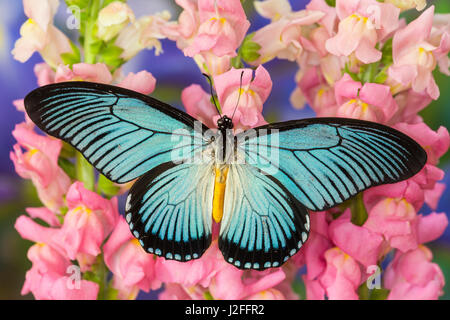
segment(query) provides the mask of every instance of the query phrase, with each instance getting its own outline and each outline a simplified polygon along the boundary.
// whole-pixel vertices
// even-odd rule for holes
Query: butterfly
[[[308,210],[321,211],[334,207],[369,187],[396,182],[412,177],[425,165],[427,156],[422,147],[406,135],[392,128],[373,122],[342,118],[312,118],[269,124],[234,134],[232,119],[223,114],[217,122],[218,129],[212,130],[186,113],[153,98],[130,90],[109,85],[86,82],[66,82],[39,87],[25,97],[25,108],[32,121],[46,133],[65,141],[81,152],[94,167],[113,182],[124,183],[137,179],[131,188],[126,201],[125,216],[131,231],[146,252],[170,259],[186,261],[200,258],[211,244],[213,221],[220,222],[218,245],[226,261],[241,269],[262,270],[280,266],[296,253],[307,242],[311,224]]]

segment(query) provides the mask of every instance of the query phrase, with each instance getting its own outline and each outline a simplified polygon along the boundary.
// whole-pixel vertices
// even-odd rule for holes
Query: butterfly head
[[[218,128],[220,131],[224,131],[228,129],[233,129],[233,124],[232,119],[225,115],[218,119],[217,124]]]

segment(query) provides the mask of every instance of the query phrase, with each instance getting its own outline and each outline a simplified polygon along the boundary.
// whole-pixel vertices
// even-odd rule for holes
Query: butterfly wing
[[[152,98],[127,89],[102,84],[85,82],[66,82],[41,87],[31,92],[25,99],[25,105],[28,115],[39,128],[51,135],[66,141],[82,153],[89,162],[104,175],[114,182],[121,183],[133,180],[158,165],[171,160],[175,157],[186,158],[191,156],[195,151],[204,146],[203,141],[197,144],[193,143],[195,134],[194,127],[194,119],[185,113]],[[203,125],[200,131],[205,130]]]
[[[223,219],[221,223],[219,239],[219,247],[223,254],[226,261],[242,269],[254,269],[261,270],[271,267],[278,267],[299,250],[308,237],[310,225],[308,212],[304,206],[275,178],[262,172],[253,166],[235,164],[229,166],[229,169],[225,191]]]
[[[141,245],[146,251],[166,258],[181,261],[186,261],[199,258],[209,246],[211,242],[212,206],[212,200],[214,188],[214,172],[212,164],[201,165],[184,163],[176,165],[172,161],[160,165],[144,175],[132,186],[127,199],[126,210],[126,219],[134,236],[139,240]]]
[[[345,201],[359,192],[376,185],[397,182],[412,177],[426,164],[426,153],[420,145],[404,134],[387,126],[367,121],[339,118],[313,118],[266,125],[238,135],[238,148],[245,156],[245,161],[272,174],[294,196],[309,209],[319,211],[327,209]]]

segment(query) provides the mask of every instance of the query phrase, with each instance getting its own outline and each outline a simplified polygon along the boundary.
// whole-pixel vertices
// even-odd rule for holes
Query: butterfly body
[[[217,241],[225,260],[238,268],[260,270],[280,266],[301,249],[307,240],[311,228],[309,210],[322,211],[337,205],[372,186],[404,180],[416,174],[426,162],[426,153],[415,141],[394,129],[375,123],[360,120],[337,118],[315,118],[276,123],[234,133],[232,120],[225,115],[217,121],[217,128],[210,129],[187,114],[157,100],[129,90],[106,85],[84,82],[68,82],[41,87],[31,92],[24,100],[27,113],[37,126],[49,134],[65,141],[81,152],[94,167],[112,181],[122,183],[138,178],[130,190],[126,203],[125,217],[133,234],[147,252],[169,259],[188,261],[200,258],[210,245],[213,239],[212,228],[213,221],[221,224]]]

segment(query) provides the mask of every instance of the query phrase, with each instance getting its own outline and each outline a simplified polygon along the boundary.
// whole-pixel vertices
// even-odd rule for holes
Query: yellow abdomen
[[[215,167],[215,181],[214,188],[213,203],[213,207],[212,212],[213,218],[218,224],[221,220],[223,215],[224,199],[226,183],[228,171],[229,168],[226,166],[219,168]]]

